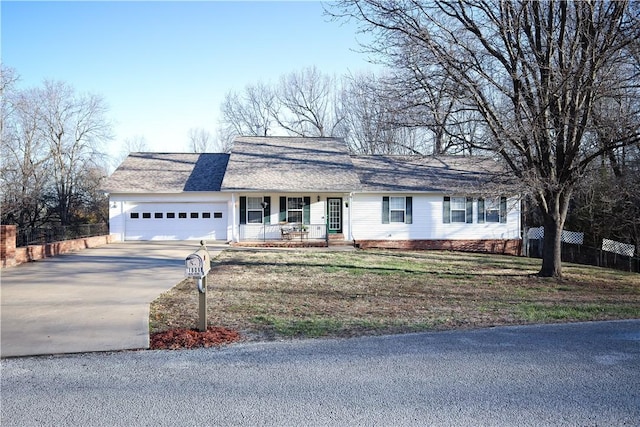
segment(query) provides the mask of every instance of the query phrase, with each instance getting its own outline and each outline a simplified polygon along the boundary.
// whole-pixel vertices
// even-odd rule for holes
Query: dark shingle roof
[[[115,193],[145,193],[150,192],[163,193],[171,193],[189,191],[219,191],[228,161],[230,155],[221,153],[209,154],[179,153],[131,153],[109,178],[103,188],[104,192]]]
[[[479,190],[486,191],[488,185],[492,183],[496,173],[501,170],[499,164],[492,159],[473,157],[451,156],[392,156],[374,155],[364,156],[356,155],[351,157],[362,185],[362,191],[435,192],[443,192],[462,191],[469,194]]]
[[[239,137],[235,139],[222,186],[222,191],[276,191],[291,192],[314,191],[357,191],[360,187],[360,182],[352,163],[345,143],[341,140],[332,138],[270,137]]]

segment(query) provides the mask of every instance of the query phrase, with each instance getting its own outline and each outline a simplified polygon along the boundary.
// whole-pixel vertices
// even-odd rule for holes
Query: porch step
[[[344,240],[344,234],[338,233],[340,234],[329,234],[328,245],[329,246],[353,246],[353,242],[352,241]]]

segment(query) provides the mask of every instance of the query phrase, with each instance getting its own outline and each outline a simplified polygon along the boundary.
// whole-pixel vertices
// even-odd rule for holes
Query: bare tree
[[[141,135],[137,135],[125,138],[120,148],[119,153],[116,157],[111,159],[111,167],[116,168],[133,152],[142,152],[149,151],[150,149],[148,141],[145,136]]]
[[[2,101],[2,130],[0,148],[2,163],[0,170],[0,181],[2,185],[2,222],[15,224],[21,227],[35,227],[47,220],[47,212],[44,196],[48,181],[50,165],[47,146],[39,136],[39,104],[35,102],[34,91],[17,91],[14,86],[17,79],[14,74],[7,74],[3,68]]]
[[[347,76],[344,80],[339,106],[342,116],[339,132],[344,136],[352,152],[363,154],[424,155],[433,151],[433,140],[432,136],[427,128],[416,123],[409,124],[398,102],[398,98],[390,85],[388,76],[379,77],[369,72]]]
[[[43,88],[35,91],[34,96],[39,106],[39,132],[42,139],[48,146],[48,153],[51,164],[50,170],[52,182],[50,196],[53,207],[62,225],[68,225],[73,221],[74,209],[78,206],[77,194],[84,171],[91,169],[98,163],[102,163],[102,144],[111,138],[111,127],[106,117],[106,105],[102,98],[94,95],[78,95],[72,87],[62,82],[45,82]]]
[[[1,139],[0,150],[2,162],[0,173],[0,180],[2,184],[2,222],[15,224],[21,227],[34,227],[46,220],[47,211],[44,201],[44,193],[47,180],[47,148],[38,137],[39,122],[38,115],[38,106],[30,95],[33,91],[18,91],[15,86],[19,79],[14,69],[2,67],[2,92]]]
[[[2,185],[2,221],[24,227],[36,227],[51,221],[54,216],[64,225],[69,225],[88,200],[83,201],[81,195],[89,184],[87,177],[90,170],[101,170],[100,177],[104,179],[103,157],[100,150],[102,142],[107,140],[110,134],[110,127],[105,117],[106,108],[102,99],[91,95],[77,95],[69,85],[58,82],[45,82],[43,87],[19,90],[12,84],[4,84],[6,75],[3,71],[2,100],[2,141],[1,145],[2,163],[0,178]]]
[[[222,116],[221,125],[226,135],[268,136],[272,128],[273,118],[272,113],[275,108],[275,96],[272,89],[268,86],[262,83],[254,85],[247,85],[241,94],[231,91],[226,94],[221,107]]]
[[[272,114],[279,125],[292,134],[299,136],[334,136],[336,128],[341,118],[336,116],[335,101],[335,95],[338,91],[336,79],[322,73],[314,66],[282,76],[276,91],[277,103],[274,107]]]
[[[594,104],[601,99],[617,99],[621,93],[639,84],[632,71],[637,62],[628,50],[640,35],[637,10],[626,1],[607,2],[601,1],[566,2],[562,1],[430,1],[406,0],[388,1],[366,0],[342,0],[333,13],[337,16],[357,18],[363,25],[363,29],[376,33],[371,47],[382,56],[413,46],[421,55],[422,71],[435,78],[446,76],[456,90],[451,93],[462,108],[478,115],[486,140],[474,143],[476,148],[490,150],[500,155],[514,174],[528,183],[541,212],[545,229],[544,253],[540,276],[561,276],[561,234],[572,193],[587,167],[608,150],[636,143],[639,137],[637,131],[621,136],[603,146],[595,142]]]
[[[194,153],[203,153],[210,152],[214,151],[214,146],[215,142],[213,137],[210,132],[202,128],[191,128],[188,132],[189,146],[189,150]]]
[[[216,152],[225,153],[230,153],[233,145],[233,141],[236,135],[235,132],[229,132],[229,128],[218,128],[216,133],[215,142]]]
[[[129,153],[134,152],[144,152],[150,150],[149,143],[146,137],[142,135],[134,135],[136,136],[125,138],[125,139],[121,148],[121,153],[126,157]]]

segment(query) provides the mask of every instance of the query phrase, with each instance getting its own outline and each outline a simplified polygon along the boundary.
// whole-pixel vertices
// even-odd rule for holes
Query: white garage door
[[[125,224],[125,240],[140,240],[144,241],[153,240],[227,240],[227,209],[225,203],[202,204],[198,203],[142,203],[127,212]]]

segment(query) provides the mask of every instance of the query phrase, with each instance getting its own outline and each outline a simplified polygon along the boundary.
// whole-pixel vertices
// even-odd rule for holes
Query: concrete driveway
[[[112,244],[1,270],[1,340],[0,357],[149,348],[149,304],[160,294],[184,279],[184,258],[199,248],[199,242],[128,242]],[[226,246],[209,244],[208,247],[213,257]]]

